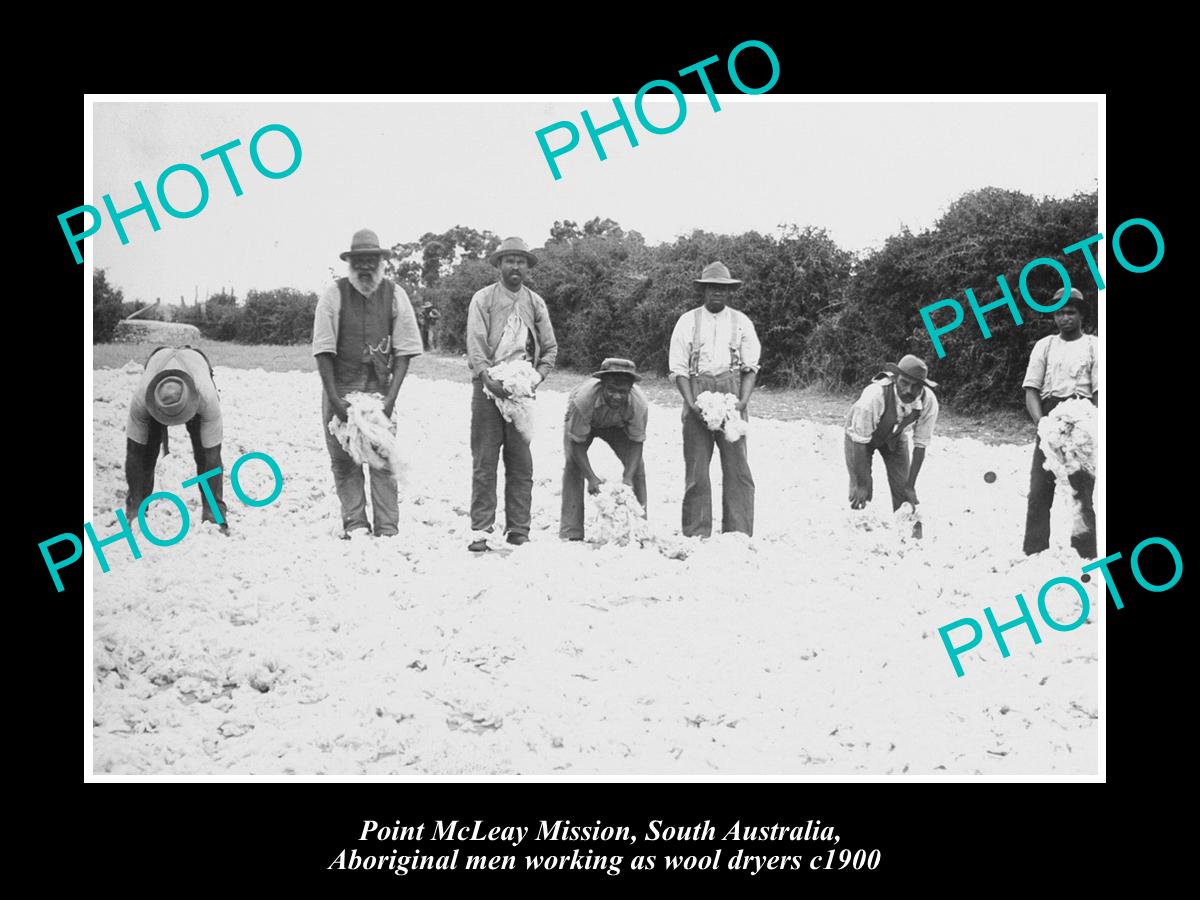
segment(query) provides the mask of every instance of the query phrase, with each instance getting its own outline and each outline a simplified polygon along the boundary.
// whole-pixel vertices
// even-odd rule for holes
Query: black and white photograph
[[[62,223],[68,252],[78,252],[91,308],[83,387],[90,407],[90,532],[44,548],[48,579],[82,568],[91,634],[88,769],[94,779],[318,780],[535,777],[542,780],[696,779],[1097,780],[1101,773],[1101,570],[1085,566],[1104,557],[1104,307],[1098,277],[1115,264],[1109,241],[1090,243],[1104,221],[1102,96],[860,98],[705,92],[679,81],[686,95],[545,97],[91,97],[86,205]]]

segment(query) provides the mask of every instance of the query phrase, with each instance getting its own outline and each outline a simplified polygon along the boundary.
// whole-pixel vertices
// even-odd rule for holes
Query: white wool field
[[[338,505],[322,430],[319,376],[217,367],[215,378],[223,400],[225,467],[250,450],[269,453],[284,473],[283,491],[268,507],[246,507],[225,487],[232,531],[228,537],[200,524],[199,492],[178,485],[196,473],[186,430],[171,428],[171,454],[159,460],[155,487],[184,495],[192,528],[174,547],[142,546],[138,561],[122,542],[106,547],[112,571],[93,566],[93,770],[116,775],[402,777],[426,775],[633,776],[1081,776],[1098,771],[1097,580],[1090,581],[1092,616],[1073,632],[1053,631],[1038,617],[1039,645],[1022,626],[1005,631],[1013,655],[1003,659],[983,620],[988,605],[1002,624],[1018,615],[1016,592],[1036,611],[1038,589],[1052,577],[1078,576],[1081,562],[1068,545],[1072,512],[1064,489],[1056,495],[1052,549],[1029,559],[1020,553],[1032,446],[935,437],[918,484],[925,540],[905,540],[893,519],[882,462],[875,458],[873,501],[864,512],[849,510],[841,427],[752,417],[747,442],[757,489],[755,536],[717,535],[707,541],[678,539],[683,467],[679,406],[652,405],[646,447],[650,526],[685,559],[667,557],[656,544],[620,548],[558,541],[564,392],[538,392],[531,542],[510,551],[470,555],[470,385],[409,376],[396,404],[406,468],[400,489],[401,531],[395,538],[341,541]],[[140,364],[94,371],[94,525],[100,537],[114,533],[124,498],[125,421]],[[957,678],[937,629],[965,616],[983,624],[985,641],[961,657],[966,676]],[[1075,592],[1059,586],[1048,597],[1051,614],[1069,624],[1080,612]],[[599,475],[620,480],[620,465],[606,444],[596,441],[589,454]],[[242,471],[247,492],[260,498],[271,491],[267,467],[250,461]],[[148,516],[152,531],[168,537],[178,530],[177,512],[159,502]],[[714,524],[720,528],[720,465],[713,458]]]

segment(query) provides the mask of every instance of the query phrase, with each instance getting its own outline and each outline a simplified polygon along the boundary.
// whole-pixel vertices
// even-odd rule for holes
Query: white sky
[[[632,149],[619,128],[602,136],[609,160],[598,161],[578,113],[587,108],[598,127],[616,116],[610,99],[593,97],[569,102],[425,102],[95,103],[93,124],[93,196],[81,200],[103,209],[101,197],[109,192],[118,211],[138,202],[132,183],[140,178],[155,206],[162,230],[154,232],[141,212],[123,221],[131,242],[122,247],[108,219],[84,250],[129,299],[176,301],[231,286],[241,298],[249,288],[320,290],[357,228],[372,227],[386,246],[460,224],[543,245],[554,220],[609,217],[655,244],[699,228],[718,233],[775,232],[780,223],[824,226],[846,250],[874,248],[905,224],[916,231],[931,225],[953,200],[968,190],[991,186],[1056,197],[1095,189],[1098,172],[1098,116],[1095,102],[812,103],[775,96],[722,96],[716,113],[702,94],[688,97],[688,117],[671,135],[651,135],[636,122],[632,97],[622,96],[640,143]],[[154,193],[159,172],[180,161],[199,167],[210,185],[209,205],[193,218],[175,219],[162,212]],[[267,123],[282,123],[298,134],[304,159],[292,176],[271,181],[254,170],[247,151],[251,135]],[[573,121],[581,132],[580,145],[557,159],[564,178],[554,181],[533,133],[559,120]],[[243,143],[229,154],[245,193],[236,199],[217,159],[201,161],[199,154],[236,138]],[[271,133],[260,144],[265,164],[281,170],[292,158],[285,137]],[[168,180],[168,198],[181,210],[194,206],[199,193],[186,173]],[[646,104],[651,122],[668,124],[676,114],[675,102]],[[555,148],[567,137],[560,130],[547,138]]]

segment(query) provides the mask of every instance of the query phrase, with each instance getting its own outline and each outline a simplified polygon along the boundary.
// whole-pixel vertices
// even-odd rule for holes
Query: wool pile
[[[602,485],[593,505],[594,519],[587,532],[592,543],[627,546],[633,543],[641,544],[652,538],[644,512],[631,488],[622,482],[609,482]]]
[[[248,507],[226,486],[230,534],[199,524],[202,493],[179,485],[196,474],[191,453],[174,452],[157,460],[156,489],[178,492],[194,522],[184,540],[165,548],[142,541],[138,560],[121,541],[105,547],[111,570],[103,573],[85,542],[94,591],[82,613],[90,636],[92,770],[117,776],[402,779],[495,776],[596,779],[773,776],[946,778],[1080,776],[1099,766],[1097,618],[1068,633],[1006,631],[1011,656],[1002,658],[982,617],[987,606],[1004,622],[1018,615],[1014,593],[1033,599],[1051,577],[1079,574],[1081,561],[1069,545],[1070,496],[1056,493],[1050,549],[1031,557],[1021,553],[1030,447],[948,437],[934,441],[920,485],[924,540],[903,541],[885,487],[864,510],[848,510],[842,425],[756,417],[753,473],[757,488],[754,537],[721,532],[721,466],[712,463],[713,530],[710,539],[680,536],[685,485],[678,404],[651,404],[644,452],[652,542],[622,545],[559,541],[566,393],[539,387],[529,545],[511,552],[469,553],[472,383],[408,374],[397,400],[398,439],[407,470],[397,537],[341,541],[330,534],[342,521],[329,461],[318,373],[227,368],[219,364],[226,464],[251,450],[270,453],[284,474],[283,492],[268,507]],[[116,533],[125,498],[125,424],[141,366],[94,371],[92,521],[100,538]],[[966,616],[981,621],[986,639],[962,658],[967,675],[956,678],[937,628]],[[268,467],[251,462],[238,476],[248,496],[265,497],[275,485]],[[1062,585],[1046,597],[1051,616],[1073,622],[1081,601]],[[179,511],[164,501],[146,513],[151,533],[176,534]],[[624,466],[614,453],[598,452],[590,459],[598,477],[620,484]],[[1098,577],[1085,585],[1096,610]],[[884,485],[883,463],[875,458],[874,479]],[[188,440],[178,425],[172,443]]]
[[[326,427],[355,462],[396,474],[400,474],[401,462],[396,436],[397,424],[384,415],[383,399],[380,395],[357,392],[350,392],[345,399],[349,407],[347,420],[343,421],[335,415],[330,420]]]
[[[694,399],[709,429],[714,431],[721,430],[729,442],[736,442],[748,432],[748,425],[737,408],[738,398],[733,394],[721,392],[704,391]]]
[[[495,396],[485,386],[484,391],[488,396],[493,398],[501,414],[505,420],[514,424],[523,438],[528,442],[532,441],[534,430],[534,388],[538,380],[538,374],[531,364],[524,360],[512,360],[488,368],[488,376],[499,381],[512,395],[508,398]]]
[[[1070,474],[1081,471],[1094,476],[1096,469],[1096,450],[1098,419],[1097,407],[1087,400],[1071,399],[1059,404],[1038,423],[1038,432],[1045,457],[1044,469],[1052,473],[1059,482],[1065,482]]]

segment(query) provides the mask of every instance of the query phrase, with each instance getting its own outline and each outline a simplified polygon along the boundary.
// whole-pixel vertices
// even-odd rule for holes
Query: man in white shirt
[[[1068,300],[1052,314],[1059,333],[1042,338],[1034,345],[1023,384],[1027,410],[1035,426],[1061,402],[1073,398],[1087,399],[1098,405],[1098,342],[1095,335],[1085,334],[1082,329],[1088,307],[1080,291],[1072,287]],[[1035,440],[1023,549],[1027,556],[1049,548],[1050,532],[1050,513],[1055,491],[1055,477],[1044,468],[1045,455],[1041,448],[1039,439]],[[1095,516],[1093,502],[1095,477],[1082,470],[1071,475],[1069,480],[1078,497],[1085,531],[1071,536],[1071,543],[1081,557],[1089,559],[1096,557]],[[1053,299],[1059,301],[1065,292],[1059,288]]]
[[[918,504],[915,485],[924,461],[926,449],[933,436],[939,412],[939,404],[933,390],[938,384],[929,379],[925,362],[911,354],[903,357],[898,364],[887,363],[884,367],[887,373],[869,383],[848,414],[845,425],[845,451],[850,480],[849,499],[852,509],[862,509],[873,497],[871,462],[876,449],[884,461],[894,511],[905,502]],[[915,523],[913,535],[921,538],[920,523]]]
[[[161,347],[152,352],[134,389],[129,409],[125,468],[128,490],[126,497],[126,516],[132,520],[146,497],[153,493],[156,463],[160,447],[166,454],[168,426],[185,425],[190,436],[198,476],[214,469],[223,471],[199,483],[203,520],[218,525],[222,533],[229,534],[222,488],[224,476],[221,450],[223,427],[220,401],[207,357],[200,350],[189,347]]]
[[[712,524],[711,482],[709,472],[714,443],[720,451],[723,480],[722,530],[753,534],[755,484],[747,460],[747,437],[730,443],[721,431],[710,431],[696,405],[695,398],[705,391],[735,394],[742,419],[748,419],[748,407],[760,365],[761,346],[752,322],[745,314],[726,305],[731,294],[742,282],[731,277],[728,268],[718,261],[706,266],[697,280],[704,304],[683,314],[676,323],[670,343],[669,368],[684,402],[682,413],[685,466],[685,491],[682,507],[682,529],[684,536],[711,536]]]

